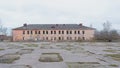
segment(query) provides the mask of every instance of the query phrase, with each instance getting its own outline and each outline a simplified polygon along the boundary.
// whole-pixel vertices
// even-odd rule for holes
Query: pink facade
[[[94,30],[19,30],[13,30],[13,41],[22,41],[26,40],[27,42],[27,40],[42,41],[65,41],[63,40],[67,41],[71,41],[84,40],[91,40],[94,36]],[[72,34],[67,34],[67,32],[66,31],[70,32],[71,31],[72,31]],[[37,31],[37,34],[35,34],[35,31]],[[43,31],[45,31],[45,34],[43,34]],[[48,31],[48,34],[46,34],[46,31]],[[53,31],[53,34],[51,34],[51,31]],[[56,34],[54,34],[54,31],[56,31]],[[59,34],[59,31],[61,31],[61,34]],[[65,33],[63,34],[62,35],[62,31]],[[26,32],[29,31],[29,34]],[[78,31],[80,31],[79,35],[78,32]],[[25,34],[22,33],[25,32]],[[32,31],[32,35],[31,32],[31,31]],[[40,31],[40,35],[39,32],[39,31]],[[76,31],[76,35],[75,32],[75,31]],[[83,32],[83,31],[84,31],[84,35]]]
[[[42,30],[38,29],[40,30],[36,29],[32,30],[34,29],[30,30],[26,29],[27,30],[23,29],[25,30],[17,29],[18,30],[14,29],[16,30],[13,29],[13,41],[30,41],[28,40],[33,41],[70,41],[85,40],[91,40],[94,36],[94,29],[70,29],[72,30],[68,29],[70,30],[66,29],[62,30],[64,29],[60,30],[62,29],[57,30],[59,29],[52,29],[54,30],[49,29],[45,30],[41,29]]]

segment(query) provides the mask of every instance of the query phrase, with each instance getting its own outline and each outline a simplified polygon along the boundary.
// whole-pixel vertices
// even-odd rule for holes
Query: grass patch
[[[6,49],[0,48],[0,52],[1,50],[5,50]]]
[[[21,54],[19,55],[26,54],[33,53],[31,52],[35,49],[22,49],[19,51],[15,53],[17,54]]]
[[[20,57],[20,55],[16,54],[5,54],[7,55],[0,56],[0,63],[8,63],[9,64],[14,62],[14,61],[19,59]]]
[[[113,57],[111,58],[117,61],[120,61],[120,54],[109,54],[105,55],[108,56]]]
[[[112,64],[108,66],[117,67],[119,66],[115,64],[114,64]]]
[[[38,47],[38,44],[23,44],[29,47]]]
[[[41,45],[40,48],[43,49],[52,49],[53,47],[49,45]]]
[[[42,54],[39,60],[41,62],[59,62],[63,61],[63,60],[59,53],[42,53]]]
[[[97,62],[66,62],[66,63],[68,66],[68,68],[103,68],[105,67],[101,65]]]
[[[102,51],[108,52],[112,52],[113,53],[117,51],[115,50],[104,50]]]
[[[9,68],[33,68],[29,65],[14,65]]]
[[[24,48],[24,46],[12,45],[8,45],[9,48],[7,49],[17,49]]]

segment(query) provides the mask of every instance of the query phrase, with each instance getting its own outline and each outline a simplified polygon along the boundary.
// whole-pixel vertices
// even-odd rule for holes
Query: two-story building
[[[13,29],[13,41],[71,41],[86,40],[90,40],[94,37],[94,33],[95,29],[93,28],[89,28],[91,27],[84,26],[81,24],[24,24],[23,26]]]

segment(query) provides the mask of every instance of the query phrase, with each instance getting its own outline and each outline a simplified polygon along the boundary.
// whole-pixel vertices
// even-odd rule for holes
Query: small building
[[[6,39],[6,35],[0,35],[0,41],[2,41]]]
[[[0,41],[12,41],[12,37],[10,36],[4,35],[0,35]]]
[[[90,27],[84,26],[81,24],[24,24],[23,26],[16,28],[15,28],[12,30],[13,34],[13,41],[71,41],[86,40],[91,40],[94,36],[95,29]]]

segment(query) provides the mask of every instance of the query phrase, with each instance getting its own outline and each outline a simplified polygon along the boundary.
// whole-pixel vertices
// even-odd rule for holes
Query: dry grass
[[[14,65],[9,68],[33,68],[29,65]]]
[[[20,54],[20,55],[24,54],[33,53],[31,52],[35,49],[21,49],[20,51],[16,52],[16,54]]]
[[[60,53],[42,53],[42,54],[39,60],[41,62],[59,62],[63,61],[62,57],[58,54]]]
[[[12,63],[14,62],[14,61],[19,59],[20,57],[20,55],[14,54],[5,54],[7,55],[0,56],[0,63],[9,63],[7,64]]]
[[[108,50],[104,50],[102,51],[108,52],[112,52],[112,53],[116,52],[116,50],[112,50],[110,49]]]
[[[1,50],[5,50],[6,49],[0,48],[0,52]]]
[[[38,44],[23,44],[29,47],[38,47]]]
[[[115,64],[114,64],[112,64],[108,66],[117,67],[119,66]]]
[[[117,61],[120,61],[120,54],[109,54],[105,55],[108,56],[113,57],[111,58]]]

